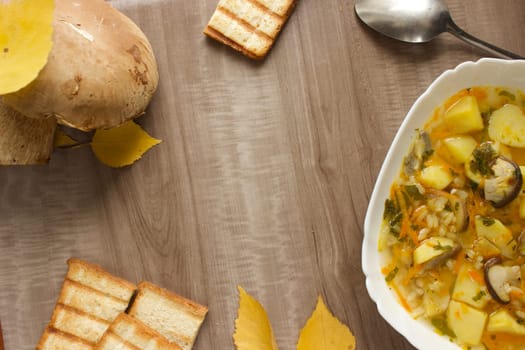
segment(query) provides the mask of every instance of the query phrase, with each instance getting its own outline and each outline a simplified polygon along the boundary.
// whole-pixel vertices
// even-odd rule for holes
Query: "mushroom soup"
[[[400,303],[413,317],[423,319],[431,323],[437,332],[447,336],[465,348],[476,349],[525,349],[525,207],[522,174],[525,169],[525,94],[518,89],[480,86],[459,91],[434,111],[422,129],[417,130],[398,177],[391,185],[390,196],[386,199],[378,248],[388,256],[382,271],[389,286],[396,294]]]

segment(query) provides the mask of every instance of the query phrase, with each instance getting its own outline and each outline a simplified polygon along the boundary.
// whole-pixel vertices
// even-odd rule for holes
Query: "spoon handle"
[[[455,36],[460,39],[497,57],[508,59],[524,59],[525,57],[518,55],[514,53],[498,47],[484,41],[480,39],[475,37],[461,29],[450,17],[447,22],[447,31]]]

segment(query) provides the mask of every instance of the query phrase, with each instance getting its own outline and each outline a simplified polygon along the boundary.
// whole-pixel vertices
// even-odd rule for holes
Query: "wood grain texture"
[[[145,279],[209,306],[210,310],[194,349],[233,349],[232,335],[238,300],[236,286],[241,285],[266,307],[281,349],[294,349],[300,330],[315,307],[316,297],[321,293],[332,312],[354,331],[359,349],[414,349],[382,319],[366,291],[361,266],[361,246],[364,216],[376,177],[392,138],[412,103],[440,73],[464,61],[480,59],[485,54],[446,34],[427,44],[411,45],[385,38],[363,26],[355,16],[352,1],[301,0],[266,60],[256,64],[230,49],[204,37],[201,33],[218,3],[214,0],[115,0],[109,1],[136,21],[150,39],[158,59],[161,79],[159,89],[146,115],[139,121],[149,133],[165,141],[132,167],[116,170],[101,165],[87,148],[55,151],[48,166],[0,168],[0,316],[4,330],[6,349],[33,350],[52,312],[70,256],[100,264],[113,273],[134,282]],[[471,2],[448,0],[454,20],[468,32],[520,54],[525,55],[525,39],[520,30],[525,10],[523,0]]]

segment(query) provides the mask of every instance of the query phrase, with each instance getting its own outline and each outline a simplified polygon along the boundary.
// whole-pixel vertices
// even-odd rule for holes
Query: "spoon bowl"
[[[410,43],[417,43],[428,42],[444,32],[449,32],[460,39],[497,57],[512,59],[523,59],[524,57],[490,44],[467,33],[455,24],[444,1],[440,0],[356,0],[354,9],[357,15],[363,22],[373,29],[391,38]]]

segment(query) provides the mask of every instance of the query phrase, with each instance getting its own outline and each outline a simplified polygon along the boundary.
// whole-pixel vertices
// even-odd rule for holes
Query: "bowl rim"
[[[365,275],[366,287],[369,295],[376,304],[379,313],[392,327],[409,341],[415,347],[422,350],[438,349],[445,350],[460,350],[460,346],[452,342],[448,337],[437,334],[428,322],[422,322],[411,317],[407,311],[400,305],[395,296],[388,287],[380,270],[382,257],[377,248],[379,230],[382,220],[384,201],[387,197],[392,181],[398,176],[403,158],[407,152],[415,129],[421,127],[435,109],[444,103],[445,99],[464,88],[486,85],[519,88],[525,92],[525,60],[507,60],[492,58],[483,58],[477,61],[466,61],[451,69],[447,70],[437,77],[416,100],[404,118],[390,146],[380,170],[371,195],[364,222],[364,231],[362,247],[362,269]]]

